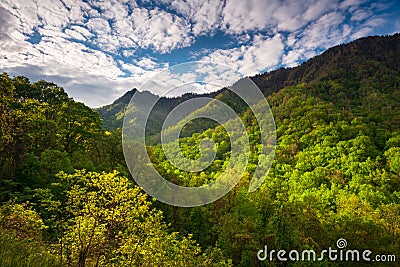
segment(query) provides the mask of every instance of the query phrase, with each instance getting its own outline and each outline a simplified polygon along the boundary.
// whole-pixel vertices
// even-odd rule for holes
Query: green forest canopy
[[[399,53],[399,41],[393,43],[393,37],[375,37],[367,40],[380,48],[374,59],[350,56],[335,59],[343,65],[352,66],[346,69],[333,65],[324,67],[324,72],[309,80],[305,80],[266,94],[275,118],[277,129],[277,143],[275,159],[263,185],[254,193],[248,193],[248,184],[259,156],[257,152],[259,130],[253,115],[244,108],[240,113],[251,139],[252,152],[251,161],[239,184],[223,198],[209,205],[193,208],[180,208],[168,206],[151,199],[136,186],[127,171],[122,151],[120,130],[103,130],[101,118],[97,112],[69,98],[62,88],[47,81],[31,82],[25,77],[10,77],[5,73],[0,76],[0,107],[1,155],[0,266],[51,266],[63,264],[69,266],[278,266],[278,261],[259,261],[255,254],[266,245],[274,249],[313,249],[317,251],[335,246],[338,238],[345,238],[350,249],[370,249],[375,254],[393,254],[400,259],[400,96],[399,57],[392,57]],[[229,159],[229,145],[226,132],[219,126],[205,130],[193,128],[180,139],[180,146],[187,158],[197,158],[198,145],[204,137],[212,138],[217,145],[217,160],[207,169],[198,173],[185,173],[172,166],[165,157],[159,143],[147,148],[157,170],[171,181],[188,186],[200,185],[217,178]],[[319,266],[354,266],[351,262],[329,262],[321,261]],[[289,262],[288,265],[316,265],[308,262]]]

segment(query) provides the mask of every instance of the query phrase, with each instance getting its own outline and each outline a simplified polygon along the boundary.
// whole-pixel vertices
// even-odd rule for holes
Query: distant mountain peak
[[[368,68],[379,63],[384,69],[400,69],[400,32],[393,35],[364,37],[346,44],[341,44],[333,47],[296,67],[290,68],[280,68],[280,69],[250,77],[260,88],[265,96],[269,96],[287,86],[291,86],[303,83],[315,83],[325,80],[340,79],[344,75],[351,76],[358,79],[364,79]],[[136,92],[143,93],[134,88],[126,93],[111,104],[97,109],[103,120],[103,125],[105,129],[114,129],[122,127],[124,111],[133,96]],[[168,98],[163,96],[160,100],[160,105],[157,105],[157,113],[161,116],[153,123],[158,126],[162,122],[164,117],[177,105],[188,99],[203,96],[189,93],[187,93],[179,97]],[[232,95],[222,89],[219,91],[205,95],[211,97],[218,97],[218,99],[228,100]],[[240,108],[237,110],[244,110]]]

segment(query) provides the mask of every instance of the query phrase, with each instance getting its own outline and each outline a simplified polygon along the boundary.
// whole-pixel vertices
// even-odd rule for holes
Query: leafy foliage
[[[181,237],[176,232],[168,233],[166,224],[162,222],[161,212],[151,208],[151,203],[138,187],[132,187],[127,178],[120,177],[117,173],[104,174],[77,172],[71,175],[60,174],[61,178],[67,182],[69,188],[66,193],[66,216],[67,220],[64,226],[65,232],[60,240],[64,251],[63,256],[68,265],[77,266],[93,266],[104,265],[127,266],[201,266],[200,249],[190,237]]]
[[[253,114],[237,99],[223,90],[213,96],[231,105],[240,115],[250,138],[250,162],[239,184],[224,197],[209,205],[192,208],[171,207],[150,199],[132,182],[126,169],[120,142],[120,130],[103,131],[100,117],[95,111],[70,99],[60,87],[44,81],[33,83],[23,77],[10,78],[7,74],[0,75],[0,158],[0,199],[3,205],[0,209],[0,266],[223,266],[283,266],[278,260],[260,262],[256,253],[264,247],[289,250],[313,249],[319,252],[335,245],[338,238],[346,238],[349,249],[370,249],[375,254],[392,254],[399,258],[400,244],[400,78],[399,33],[392,36],[363,38],[352,43],[335,47],[296,68],[279,70],[251,78],[262,88],[272,108],[277,128],[277,142],[275,159],[261,187],[255,192],[248,193],[249,182],[260,157],[260,130]],[[188,186],[203,185],[215,179],[225,170],[230,158],[229,136],[223,128],[206,121],[194,121],[185,127],[178,146],[186,158],[195,159],[199,157],[199,148],[204,138],[211,138],[216,145],[216,159],[206,170],[189,173],[179,170],[168,161],[161,146],[156,143],[163,116],[176,105],[195,95],[187,95],[183,98],[163,99],[155,111],[151,126],[154,145],[147,147],[154,166],[163,176],[177,184]],[[108,129],[121,126],[109,117],[119,116],[130,97],[128,95],[98,112],[110,119],[104,126]],[[324,260],[318,266],[351,266],[361,264],[354,262],[331,262]],[[286,262],[284,266],[316,266],[310,262]]]
[[[275,118],[278,138],[275,160],[261,188],[252,194],[247,192],[248,182],[253,171],[252,164],[257,164],[257,130],[255,118],[250,113],[242,112],[242,121],[246,123],[252,146],[252,159],[238,186],[223,198],[214,203],[204,207],[188,209],[159,206],[176,230],[191,232],[203,248],[215,245],[221,249],[226,256],[231,258],[235,266],[270,266],[279,265],[279,261],[269,262],[259,262],[255,253],[265,245],[275,249],[314,249],[318,251],[334,246],[339,238],[345,238],[352,249],[371,249],[376,254],[392,254],[398,256],[400,249],[399,235],[400,207],[399,191],[400,186],[399,171],[399,95],[400,89],[399,76],[399,57],[392,58],[398,51],[400,34],[387,37],[362,39],[348,45],[336,47],[292,70],[281,70],[254,78],[262,85],[264,78],[266,86],[280,77],[295,85],[279,88],[278,92],[271,94],[270,87],[264,88]],[[220,151],[212,165],[201,173],[186,173],[178,170],[164,158],[160,145],[151,150],[155,165],[161,174],[172,181],[187,186],[200,185],[218,178],[219,173],[223,172],[229,158],[229,153]],[[212,138],[217,147],[224,147],[227,140],[218,127],[180,139],[180,149],[189,158],[196,158],[199,144],[206,137]],[[322,262],[323,266],[336,263]],[[343,261],[337,266],[347,266]],[[292,73],[286,76],[281,73]]]

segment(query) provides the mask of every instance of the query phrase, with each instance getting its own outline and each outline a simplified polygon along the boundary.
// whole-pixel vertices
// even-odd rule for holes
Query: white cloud
[[[176,1],[172,0],[161,1],[168,6],[168,7],[182,15],[191,22],[192,26],[191,30],[194,36],[212,34],[215,30],[219,28],[220,23],[222,19],[222,15],[221,13],[224,5],[223,1],[207,0],[206,1],[200,0],[185,1],[181,0]]]
[[[119,63],[122,69],[123,69],[130,72],[133,75],[142,75],[146,72],[145,71],[143,68],[139,67],[136,65],[128,63],[126,63],[120,60]]]
[[[324,14],[335,9],[338,5],[337,0],[320,0],[322,1],[317,1],[308,7],[308,8],[304,13],[304,20],[307,21],[311,21],[317,19]]]
[[[279,31],[294,31],[299,29],[311,22],[317,19],[322,15],[338,8],[338,4],[336,0],[320,0],[312,2],[305,0],[293,0],[289,1],[273,0],[269,1],[259,0],[251,0],[247,1],[235,0],[228,0],[223,11],[223,15],[222,28],[231,33],[238,34],[251,30],[262,31],[268,31],[273,33]]]
[[[62,27],[68,24],[68,12],[65,8],[60,1],[42,0],[44,1],[6,1],[2,2],[3,7],[4,7],[12,14],[20,19],[19,27],[23,33],[32,33],[33,29],[41,25],[50,25],[58,27]]]
[[[190,44],[193,40],[189,36],[190,26],[183,20],[166,12],[157,9],[150,11],[138,8],[134,9],[128,19],[127,6],[116,2],[109,5],[105,2],[93,2],[97,7],[108,11],[101,14],[87,3],[80,1],[68,0],[64,1],[65,7],[61,1],[24,1],[5,1],[0,4],[0,26],[1,38],[0,67],[5,71],[19,75],[25,72],[33,77],[39,77],[39,72],[42,77],[50,77],[60,81],[70,94],[77,99],[84,99],[93,87],[103,88],[108,85],[109,94],[113,94],[121,88],[117,84],[123,84],[124,90],[131,88],[130,84],[141,85],[137,81],[148,78],[151,73],[160,66],[149,58],[145,58],[134,64],[117,62],[113,57],[105,52],[115,52],[122,47],[126,48],[123,53],[126,56],[133,56],[138,44],[143,48],[151,48],[163,52]],[[40,43],[32,44],[26,41],[28,35],[33,33],[33,29],[37,30],[41,36]],[[124,71],[144,77],[126,78],[117,78],[125,75]],[[81,42],[88,41],[101,49],[94,49]],[[86,99],[86,104],[97,105],[98,101]],[[77,90],[78,85],[85,88],[80,94]],[[107,97],[101,101],[111,101]],[[111,87],[111,81],[116,85]],[[23,72],[16,73],[17,69]],[[96,85],[92,86],[91,81]]]
[[[85,41],[86,40],[85,36],[81,33],[75,30],[70,29],[66,29],[65,32],[65,33],[68,37],[69,38],[81,41]]]
[[[312,3],[305,0],[230,0],[222,1],[206,0],[176,1],[168,0],[152,1],[147,4],[160,6],[151,9],[138,6],[136,2],[128,0],[104,0],[94,1],[72,0],[2,0],[0,4],[0,69],[20,75],[25,72],[33,77],[50,78],[60,82],[72,96],[94,106],[107,103],[120,93],[133,87],[137,87],[157,71],[169,66],[150,53],[143,55],[143,49],[150,49],[156,54],[167,54],[173,50],[193,45],[202,36],[212,36],[219,31],[235,41],[225,44],[224,49],[216,49],[212,44],[190,51],[187,56],[229,65],[246,75],[252,75],[264,70],[274,69],[278,65],[294,66],[300,62],[313,56],[322,49],[376,32],[387,20],[385,13],[388,8],[388,3],[370,3],[365,0],[317,0]],[[224,84],[222,76],[226,77],[225,82],[236,76],[229,73],[212,72],[207,75],[207,81],[217,81]],[[166,85],[170,86],[192,77],[188,74],[182,77],[171,76],[164,78],[172,80]],[[26,40],[37,31],[42,39],[37,44],[30,43]],[[187,90],[209,90],[199,84]],[[400,29],[399,22],[394,22],[393,29]],[[95,90],[99,90],[101,96],[88,97],[95,94]],[[163,94],[161,85],[157,92]],[[174,93],[183,91],[182,87]]]
[[[106,19],[100,18],[90,18],[86,24],[84,25],[87,27],[93,32],[95,32],[99,35],[106,35],[111,33],[111,28],[108,21]]]
[[[139,90],[144,91],[150,91],[160,96],[165,96],[172,97],[181,95],[188,92],[201,94],[202,93],[207,93],[218,90],[225,86],[229,86],[244,76],[230,66],[207,61],[197,61],[195,62],[185,63],[177,65],[164,69],[153,75],[149,75],[150,79],[146,80]]]
[[[363,3],[367,1],[365,0],[344,0],[339,4],[339,8],[343,10],[349,10],[353,12],[357,9],[357,7],[361,5]]]
[[[7,63],[2,60],[7,60],[16,56],[19,52],[23,51],[25,46],[24,42],[25,36],[18,31],[15,25],[18,23],[18,19],[14,16],[7,10],[0,6],[0,52],[2,63],[2,65]]]
[[[38,29],[41,34],[50,36],[55,32],[61,32],[64,27],[68,27],[65,31],[70,38],[74,38],[82,41],[84,36],[86,41],[89,34],[81,32],[82,36],[73,31],[81,30],[86,28],[92,32],[91,37],[96,37],[91,40],[92,44],[108,52],[116,53],[120,47],[133,47],[150,48],[162,53],[166,53],[174,49],[190,45],[193,41],[193,37],[190,36],[190,24],[185,20],[177,16],[159,9],[150,10],[138,7],[130,1],[94,1],[89,4],[81,1],[68,0],[64,2],[54,0],[28,1],[18,0],[20,1],[6,1],[2,4],[9,12],[20,20],[18,27],[19,31],[24,34],[29,34],[33,33],[33,29]],[[97,8],[103,11],[98,13]]]
[[[135,2],[133,1],[121,1],[111,0],[108,0],[104,1],[97,1],[93,3],[93,4],[102,9],[103,13],[102,14],[105,18],[112,19],[117,19],[126,18],[129,14],[129,10],[137,6]]]
[[[233,85],[237,81],[245,76],[244,74],[239,72],[235,67],[236,66],[231,66],[224,64],[220,62],[211,61],[209,62],[202,62],[198,65],[195,72],[201,74],[202,80],[206,85],[206,89],[213,91],[229,86]]]
[[[161,53],[166,53],[174,49],[188,46],[195,40],[190,35],[190,26],[186,21],[179,17],[175,16],[160,9],[148,10],[144,8],[134,8],[126,23],[120,23],[115,25],[115,30],[120,33],[128,34],[136,44],[137,44],[142,48],[150,48]]]
[[[273,17],[277,24],[277,29],[285,31],[292,31],[297,29],[303,26],[304,22],[304,14],[307,10],[307,5],[302,1],[291,1],[289,2],[284,2],[284,4],[279,6],[273,13]]]
[[[372,28],[370,27],[364,27],[357,29],[351,36],[352,39],[357,39],[365,36],[369,34],[372,30]]]
[[[137,63],[138,66],[144,69],[150,70],[148,69],[152,70],[159,64],[151,59],[151,58],[146,57],[144,58],[143,58],[139,61]]]
[[[222,28],[226,31],[230,33],[239,34],[251,30],[262,30],[272,25],[273,21],[272,16],[273,12],[279,7],[278,1],[272,1],[252,0],[248,1],[234,0],[228,0],[223,11],[223,15]]]
[[[286,46],[290,49],[283,58],[282,63],[289,67],[295,66],[300,62],[308,59],[316,55],[316,50],[325,50],[335,45],[366,36],[385,23],[385,18],[373,12],[376,9],[382,9],[382,5],[366,5],[364,0],[347,0],[339,3],[336,10],[325,14],[319,17],[319,18],[300,30],[295,31],[288,35],[286,42]],[[346,20],[346,14],[351,20],[350,25]]]
[[[358,10],[356,10],[351,16],[351,20],[357,21],[361,21],[366,19],[373,15],[373,14],[370,10],[360,9]]]
[[[283,58],[282,63],[289,67],[295,66],[301,61],[308,59],[316,55],[315,51],[317,48],[325,50],[332,46],[343,42],[348,39],[351,30],[347,24],[343,24],[345,17],[342,13],[332,12],[322,16],[316,21],[312,23],[300,31],[290,34],[287,39],[287,46],[292,48]]]
[[[258,73],[263,70],[272,68],[277,64],[278,64],[283,53],[284,46],[280,35],[278,34],[273,37],[269,38],[259,35],[254,36],[251,45],[242,45],[241,47],[223,50],[221,49],[215,51],[204,57],[203,60],[208,61],[225,64],[230,66],[236,69],[245,75],[253,75]]]

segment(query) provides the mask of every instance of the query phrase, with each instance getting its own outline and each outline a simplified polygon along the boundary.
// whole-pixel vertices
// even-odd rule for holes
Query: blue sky
[[[0,71],[5,71],[12,75],[24,75],[35,81],[41,79],[52,81],[64,87],[70,96],[93,107],[111,103],[125,92],[142,84],[156,73],[178,64],[198,60],[226,64],[244,75],[251,75],[280,68],[295,66],[337,44],[345,43],[364,36],[400,33],[400,1],[328,0],[276,0],[174,1],[170,0],[148,1],[111,0],[103,1],[79,0],[0,0]],[[154,92],[161,93],[155,87]]]

